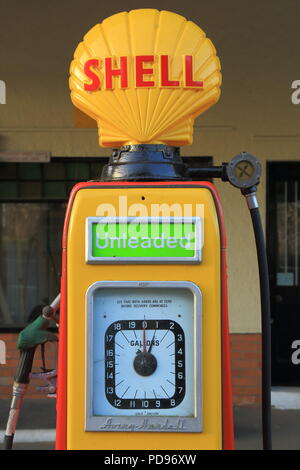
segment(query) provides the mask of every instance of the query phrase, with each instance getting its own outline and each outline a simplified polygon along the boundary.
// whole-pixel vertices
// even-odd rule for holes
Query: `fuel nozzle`
[[[41,378],[45,380],[47,384],[46,389],[50,396],[55,394],[56,386],[56,370],[46,370],[43,372],[35,375],[31,373],[35,351],[38,345],[44,346],[45,341],[57,341],[57,337],[53,333],[46,331],[50,324],[50,320],[53,319],[60,306],[60,293],[49,306],[44,307],[42,314],[26,327],[20,334],[18,338],[18,348],[20,351],[20,356],[13,386],[11,405],[4,438],[4,450],[12,450],[14,436],[23,399],[25,395],[31,377],[36,378]]]

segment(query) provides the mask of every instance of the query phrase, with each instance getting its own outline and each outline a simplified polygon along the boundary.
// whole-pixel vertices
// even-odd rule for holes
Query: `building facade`
[[[18,332],[59,290],[60,268],[60,237],[68,194],[75,182],[95,178],[100,175],[104,161],[110,154],[110,150],[99,148],[96,128],[93,121],[74,109],[70,101],[68,85],[68,69],[75,47],[87,30],[106,17],[121,10],[146,7],[147,2],[130,2],[125,5],[116,0],[108,5],[91,0],[87,9],[77,0],[54,5],[50,3],[38,9],[36,1],[22,2],[1,0],[0,74],[2,98],[0,102],[0,242],[1,264],[0,289],[0,339],[5,343],[6,353],[0,364],[0,398],[9,398],[17,360],[16,339]],[[197,23],[214,43],[221,61],[223,78],[221,99],[217,105],[196,120],[193,145],[182,148],[181,155],[190,157],[212,156],[213,165],[218,165],[244,150],[256,155],[262,163],[263,171],[258,197],[267,239],[271,287],[273,350],[273,384],[295,385],[300,382],[299,266],[299,234],[300,162],[300,82],[297,47],[300,42],[298,23],[300,8],[294,0],[261,3],[215,0],[196,5],[192,2],[153,2],[152,7],[174,11]],[[238,190],[224,183],[215,181],[222,201],[227,233],[229,311],[234,404],[240,405],[256,405],[260,403],[260,304],[257,261],[251,223],[245,203]],[[29,396],[40,397],[31,385]],[[37,354],[36,365],[42,361]]]

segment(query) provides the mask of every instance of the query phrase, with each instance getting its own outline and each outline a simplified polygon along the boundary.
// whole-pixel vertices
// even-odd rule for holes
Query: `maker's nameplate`
[[[108,418],[97,417],[97,421],[93,422],[95,417],[89,418],[86,431],[113,432],[172,432],[176,433],[189,432],[201,432],[202,428],[201,421],[195,418],[166,418],[149,416],[140,418],[136,417],[120,418],[106,417]],[[100,424],[99,421],[103,421]]]

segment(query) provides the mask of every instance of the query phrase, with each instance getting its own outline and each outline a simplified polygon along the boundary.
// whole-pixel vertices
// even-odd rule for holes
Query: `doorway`
[[[270,280],[271,308],[272,347],[272,385],[300,385],[300,161],[298,162],[267,162],[267,245]]]

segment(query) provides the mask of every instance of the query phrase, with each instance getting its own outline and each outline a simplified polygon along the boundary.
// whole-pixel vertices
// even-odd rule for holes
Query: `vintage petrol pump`
[[[198,26],[177,14],[149,9],[120,13],[107,19],[90,30],[76,49],[70,71],[71,96],[73,104],[98,121],[101,146],[116,147],[99,180],[76,184],[71,194],[66,214],[63,238],[63,261],[60,306],[56,449],[130,450],[135,449],[233,449],[233,435],[226,279],[225,234],[221,207],[215,187],[201,178],[218,177],[242,189],[251,209],[256,209],[255,186],[259,181],[260,165],[252,155],[243,153],[219,167],[189,170],[181,160],[179,146],[192,143],[193,119],[214,104],[219,98],[221,81],[220,64],[213,45]],[[31,344],[23,331],[19,345],[23,351],[48,339],[44,336]],[[44,331],[51,313],[49,307],[38,326],[39,331]],[[15,423],[7,431],[7,442],[12,442]],[[51,311],[57,310],[57,301]]]

